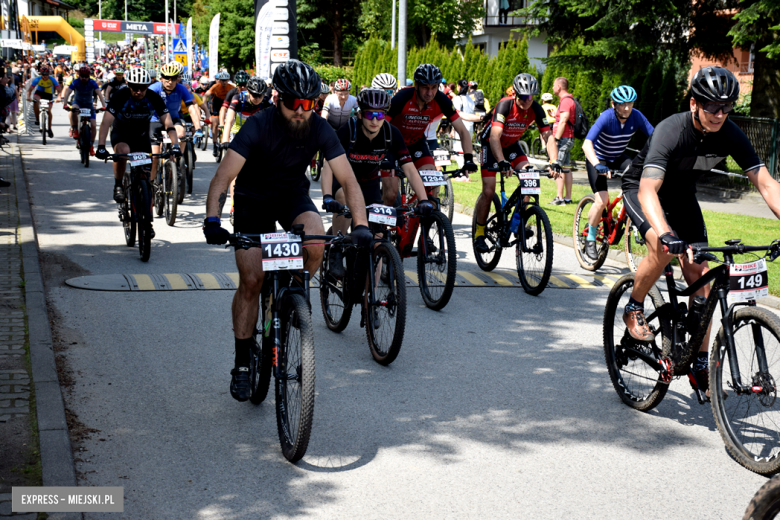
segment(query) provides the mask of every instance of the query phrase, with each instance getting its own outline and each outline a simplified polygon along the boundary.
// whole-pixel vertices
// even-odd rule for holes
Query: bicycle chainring
[[[659,360],[659,364],[664,368],[659,374],[661,379],[664,383],[669,384],[673,377],[673,365],[671,360],[667,357]]]

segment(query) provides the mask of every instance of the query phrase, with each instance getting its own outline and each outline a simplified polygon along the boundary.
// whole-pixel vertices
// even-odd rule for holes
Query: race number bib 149
[[[395,226],[397,221],[397,213],[395,208],[390,207],[379,204],[373,204],[367,207],[369,211],[368,218],[369,222],[391,226]]]
[[[730,274],[728,300],[729,304],[741,301],[753,300],[768,296],[768,281],[766,259],[760,259],[751,263],[739,264],[734,264],[730,266]]]
[[[304,265],[302,255],[302,245],[300,236],[286,233],[270,233],[261,235],[261,246],[263,253],[263,270],[267,272],[270,271],[303,269]]]
[[[541,193],[540,177],[538,172],[521,172],[518,174],[521,190],[521,194],[526,195],[540,195]]]
[[[419,172],[423,182],[424,186],[433,186],[446,185],[446,181],[444,177],[443,173],[435,170],[420,170]]]

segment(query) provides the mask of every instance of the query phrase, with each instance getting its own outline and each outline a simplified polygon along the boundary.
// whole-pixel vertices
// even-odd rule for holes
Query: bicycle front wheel
[[[283,377],[276,379],[275,389],[278,432],[283,454],[291,462],[296,462],[303,457],[308,446],[313,416],[315,389],[315,366],[313,329],[309,307],[305,299],[300,294],[290,294],[282,306],[282,350],[278,355],[279,370]]]
[[[730,454],[742,465],[750,470],[763,475],[772,475],[780,471],[780,403],[777,399],[777,385],[775,376],[780,377],[780,319],[765,310],[753,307],[742,307],[733,314],[732,325],[736,359],[729,356],[724,328],[720,329],[710,353],[710,390],[713,414],[720,434]],[[746,393],[738,393],[731,378],[732,370],[739,373],[742,385],[746,385],[749,389]],[[765,356],[768,371],[764,371],[759,363],[759,359]]]
[[[644,257],[647,256],[647,249],[645,245],[645,241],[640,234],[637,226],[632,221],[630,217],[627,217],[624,245],[624,250],[629,268],[632,272],[636,272],[639,264]]]
[[[753,497],[743,517],[743,520],[770,520],[774,519],[780,515],[780,476],[773,478],[764,484]]]
[[[400,350],[405,329],[406,307],[406,289],[403,265],[396,249],[386,242],[380,242],[373,249],[375,272],[367,272],[363,309],[363,315],[369,347],[373,357],[379,364],[388,365],[394,361]],[[371,297],[370,285],[374,285],[373,301]]]
[[[91,133],[89,125],[83,125],[80,135],[80,150],[83,164],[87,168],[89,167],[90,149],[92,139],[91,138]]]
[[[42,111],[40,120],[41,118],[40,126],[42,137],[42,141],[43,145],[47,145],[47,138],[48,120],[47,111]]]
[[[417,259],[417,270],[420,289],[425,305],[434,310],[439,310],[445,307],[450,299],[454,288],[457,265],[457,255],[455,239],[452,225],[445,215],[436,210],[432,215],[421,220],[421,232],[418,244]]]
[[[651,343],[640,343],[631,338],[622,319],[624,306],[628,303],[634,284],[634,274],[628,274],[613,285],[607,300],[604,316],[603,333],[605,359],[611,381],[620,399],[628,406],[641,411],[649,411],[659,404],[668,390],[668,383],[663,380],[661,373],[650,364],[665,358],[671,342],[671,322],[656,316],[649,324],[654,332],[661,333],[661,347],[657,347],[658,337]],[[660,292],[654,285],[645,304],[645,315],[649,316],[665,303]]]
[[[138,214],[138,237],[139,253],[143,262],[147,262],[150,258],[151,246],[151,231],[152,227],[151,212],[150,188],[147,181],[142,181],[138,183],[135,203]]]
[[[595,201],[595,196],[591,194],[582,198],[575,211],[574,217],[572,234],[575,256],[582,268],[587,270],[594,271],[598,270],[603,264],[607,257],[609,249],[609,240],[605,233],[604,222],[603,218],[607,218],[606,211],[602,211],[602,218],[599,222],[596,241],[598,256],[596,260],[591,259],[585,252],[586,239],[589,232],[588,214]]]
[[[177,188],[177,204],[182,204],[184,199],[184,195],[186,190],[186,173],[190,166],[187,156],[185,152],[177,164],[181,166],[177,166],[178,171],[177,174],[178,185]]]
[[[538,295],[545,289],[551,275],[553,256],[553,236],[550,222],[544,210],[537,206],[533,205],[525,207],[523,220],[525,240],[522,239],[523,230],[518,229],[518,241],[516,245],[516,259],[518,275],[522,286],[527,293],[533,295]]]
[[[477,208],[484,195],[480,194],[477,199],[473,213],[472,220],[472,244],[476,260],[479,267],[484,271],[492,271],[497,265],[500,259],[502,250],[500,243],[500,237],[502,229],[502,223],[501,204],[497,195],[494,195],[492,202],[489,208],[488,214],[485,225],[485,241],[488,248],[488,252],[481,252],[476,249],[475,236],[477,224]]]
[[[175,161],[171,160],[165,160],[163,167],[164,190],[165,202],[165,210],[164,210],[166,222],[169,226],[174,226],[177,214],[179,181],[178,172]]]
[[[186,174],[187,194],[191,194],[193,190],[193,180],[195,163],[196,159],[194,145],[188,141],[186,149],[188,168]]]
[[[132,194],[130,180],[127,174],[124,174],[123,180],[124,202],[119,204],[125,239],[127,247],[134,247],[136,238],[136,226],[135,215],[131,209]]]

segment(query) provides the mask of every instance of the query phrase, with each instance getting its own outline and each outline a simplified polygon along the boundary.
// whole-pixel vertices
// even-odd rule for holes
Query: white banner
[[[209,32],[209,74],[210,78],[214,78],[214,76],[218,71],[218,57],[219,35],[219,27],[220,13],[217,13],[211,21]]]
[[[189,71],[191,76],[194,69],[193,52],[192,24],[192,19],[191,16],[188,20],[186,27],[187,54],[188,71]]]
[[[0,40],[0,45],[2,45],[2,47],[20,49],[22,48],[22,43],[23,43],[21,39],[4,39]]]
[[[271,3],[266,3],[261,9],[258,15],[255,30],[255,48],[257,75],[265,80],[270,79],[271,75],[270,65],[271,61],[271,38],[274,22],[272,14],[274,8]]]
[[[74,52],[78,52],[78,47],[74,46],[66,45],[60,45],[53,48],[53,54],[60,55],[68,55]],[[39,49],[35,49],[36,45],[34,47],[35,51]],[[45,49],[40,50],[46,50]]]

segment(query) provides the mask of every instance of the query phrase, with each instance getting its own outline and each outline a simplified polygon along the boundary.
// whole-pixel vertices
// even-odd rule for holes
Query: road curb
[[[757,301],[757,303],[775,309],[780,309],[780,298],[775,296],[770,295]],[[625,265],[628,265],[623,252],[612,249],[610,249],[608,253],[608,258]],[[572,237],[563,235],[557,233],[553,233],[553,241],[573,248]],[[454,205],[455,211],[465,215],[471,216],[473,213],[473,208],[456,202]],[[675,271],[679,268],[675,267]]]
[[[15,183],[19,220],[22,258],[25,280],[25,302],[28,319],[28,332],[33,381],[35,392],[42,470],[42,481],[44,486],[78,486],[66,418],[63,398],[57,374],[51,332],[46,303],[46,297],[38,254],[39,248],[28,193],[28,179],[22,162],[21,151],[18,144],[13,144],[15,173],[19,174]],[[84,516],[80,513],[49,513],[49,520],[81,520]]]

